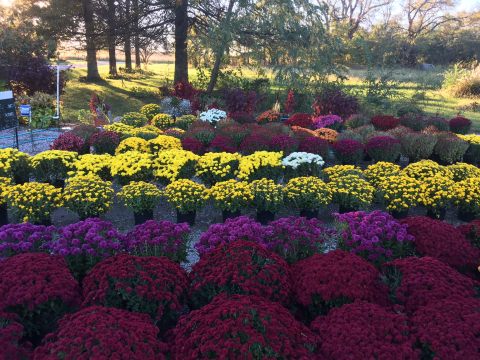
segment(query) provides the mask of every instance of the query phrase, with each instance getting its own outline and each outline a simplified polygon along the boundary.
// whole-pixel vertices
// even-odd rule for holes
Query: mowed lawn
[[[148,92],[142,95],[137,92],[147,90],[151,92],[157,92],[160,86],[173,79],[174,63],[160,63],[148,65],[148,70],[152,75],[140,78],[127,79],[108,79],[108,66],[103,63],[98,67],[103,80],[97,83],[86,83],[80,80],[86,75],[86,68],[77,62],[77,67],[71,72],[69,81],[65,92],[62,97],[64,118],[66,122],[76,122],[78,117],[78,111],[82,109],[88,109],[88,103],[92,92],[99,93],[112,108],[113,116],[119,116],[128,111],[137,111],[142,105],[159,100],[154,97],[148,96]],[[480,112],[463,111],[462,107],[480,101],[480,99],[463,99],[452,97],[447,91],[440,89],[443,78],[443,69],[428,72],[410,69],[388,70],[389,78],[395,81],[393,92],[393,102],[411,101],[412,97],[416,98],[416,102],[429,114],[450,118],[460,113],[474,122],[474,131],[480,134]],[[364,79],[368,73],[364,70],[350,70],[345,84],[352,92],[361,96],[365,89]],[[255,77],[255,72],[246,70],[241,70],[245,77]],[[193,80],[196,76],[196,69],[190,68],[190,75]],[[276,84],[272,84],[275,89],[280,88]]]

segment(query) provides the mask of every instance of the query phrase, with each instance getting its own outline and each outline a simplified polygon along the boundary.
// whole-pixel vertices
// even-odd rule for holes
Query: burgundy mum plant
[[[202,155],[206,152],[206,148],[204,144],[199,140],[195,138],[191,137],[186,137],[181,140],[183,149],[186,150],[190,151],[198,155]]]
[[[125,248],[128,253],[138,256],[164,256],[175,262],[182,262],[186,260],[187,254],[187,238],[191,228],[185,223],[177,224],[167,221],[158,221],[150,220],[137,226],[126,234]]]
[[[59,323],[59,329],[54,333],[48,335],[43,345],[35,350],[34,359],[43,360],[82,359],[130,359],[134,360],[157,359],[166,359],[166,345],[158,340],[158,329],[146,315],[108,307],[93,306],[81,310],[62,319]]]
[[[371,122],[377,130],[385,131],[390,130],[396,127],[400,124],[400,119],[390,115],[379,115],[372,117]]]
[[[115,154],[115,150],[118,146],[120,142],[120,136],[116,132],[110,131],[104,131],[97,133],[93,134],[90,139],[90,145],[93,149],[96,154],[105,154],[105,153],[113,155]]]
[[[48,251],[49,244],[52,241],[53,235],[56,229],[54,226],[48,226],[35,225],[28,223],[23,223],[21,224],[10,224],[0,227],[0,260],[1,260],[20,253]]]
[[[387,304],[387,288],[381,283],[379,271],[372,265],[356,255],[340,250],[336,250],[325,254],[316,254],[293,265],[292,270],[293,286],[295,299],[303,308],[310,319],[318,315],[327,313],[331,308],[338,307],[356,300],[363,300],[383,305]]]
[[[22,339],[24,335],[24,327],[19,323],[16,315],[11,313],[0,312],[0,347],[1,351],[0,355],[0,359],[7,360],[22,360],[31,358],[31,344],[22,342]]]
[[[172,358],[178,360],[192,360],[204,358],[215,359],[231,359],[238,358],[261,359],[271,358],[294,359],[313,359],[316,346],[316,336],[306,327],[297,321],[285,308],[278,304],[257,296],[234,295],[229,298],[225,296],[220,295],[209,304],[181,318],[173,332]]]
[[[0,262],[0,311],[10,312],[18,315],[18,320],[24,327],[25,339],[33,343],[37,344],[45,334],[53,330],[58,319],[68,312],[74,309],[79,303],[80,297],[78,284],[69,271],[63,258],[41,253],[27,253],[17,255]]]
[[[179,265],[164,257],[138,257],[125,254],[121,254],[107,259],[96,265],[83,281],[84,306],[99,305],[118,308],[136,312],[147,313],[164,330],[173,324],[182,309],[188,284],[187,275]]]
[[[364,147],[362,143],[358,141],[351,139],[343,139],[334,143],[332,147],[334,148],[335,156],[344,164],[356,164],[361,161],[364,155]]]
[[[340,243],[340,247],[352,252],[377,265],[398,258],[413,255],[413,243],[414,237],[407,232],[407,225],[402,224],[387,213],[378,210],[371,212],[360,211],[334,215],[341,224],[343,231]]]
[[[56,139],[55,139],[50,148],[54,150],[59,150],[72,151],[80,153],[85,149],[85,141],[71,132],[67,132],[62,134]]]
[[[456,116],[458,117],[452,118],[449,122],[449,126],[451,132],[462,134],[467,134],[470,130],[472,124],[471,120],[461,116]]]
[[[365,149],[368,154],[373,160],[378,161],[396,162],[400,158],[401,148],[400,141],[392,137],[388,136],[377,136],[369,139],[366,144]]]
[[[296,113],[289,117],[285,124],[289,126],[299,126],[305,128],[310,128],[312,125],[312,115],[304,113]]]
[[[221,293],[233,294],[256,295],[288,305],[290,301],[291,291],[291,283],[289,267],[284,260],[274,253],[267,250],[257,243],[239,240],[216,248],[203,256],[198,263],[193,266],[190,276],[191,280],[190,298],[194,306],[198,308],[207,304],[217,295]]]
[[[467,224],[461,225],[457,228],[466,238],[466,239],[470,241],[471,244],[477,248],[480,248],[480,219],[477,219]]]
[[[329,154],[329,144],[327,140],[322,139],[315,137],[306,137],[301,139],[299,146],[299,151],[321,155],[325,160]]]
[[[389,359],[394,360],[417,359],[418,355],[413,349],[413,343],[409,334],[409,329],[406,316],[393,313],[377,305],[361,301],[357,301],[353,303],[345,305],[340,308],[332,309],[327,316],[319,316],[312,322],[311,329],[319,335],[321,346],[321,354],[328,359]]]
[[[407,313],[412,313],[421,307],[453,296],[470,297],[475,297],[475,288],[479,283],[463,275],[439,260],[429,257],[417,258],[416,256],[403,259],[398,259],[384,265],[385,281],[390,285],[390,293],[392,301],[397,304],[402,305]]]

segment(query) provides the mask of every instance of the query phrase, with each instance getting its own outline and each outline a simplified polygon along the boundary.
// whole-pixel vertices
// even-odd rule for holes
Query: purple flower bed
[[[185,261],[187,256],[187,237],[190,231],[190,228],[187,223],[177,224],[167,221],[158,221],[150,220],[137,226],[126,235],[126,239],[125,248],[128,253],[138,256],[164,256],[174,261],[179,262]]]
[[[408,234],[406,225],[402,224],[387,213],[378,210],[369,213],[363,211],[353,212],[342,214],[335,214],[336,219],[342,223],[343,230],[342,237],[340,241],[340,247],[350,251],[378,265],[396,258],[404,257],[412,255],[414,237]]]
[[[28,223],[24,223],[22,224],[10,224],[0,227],[0,260],[22,253],[33,252],[47,251],[50,243],[56,230],[54,226],[48,226],[35,225]]]
[[[314,119],[313,121],[313,125],[315,129],[322,128],[331,128],[337,130],[341,128],[343,124],[343,120],[340,116],[331,114],[332,115],[326,115],[320,116]]]
[[[214,224],[209,227],[207,231],[202,234],[198,242],[195,246],[201,256],[210,251],[220,244],[226,244],[238,240],[245,240],[263,244],[265,239],[271,228],[264,227],[259,223],[252,219],[246,216],[241,216],[236,218],[226,220],[226,222],[222,224]]]
[[[319,219],[307,219],[303,217],[298,217],[292,216],[279,219],[270,223],[268,227],[269,228],[268,235],[265,240],[266,247],[280,255],[289,263],[293,263],[317,253],[323,253],[331,241],[338,236],[336,230],[328,228]]]

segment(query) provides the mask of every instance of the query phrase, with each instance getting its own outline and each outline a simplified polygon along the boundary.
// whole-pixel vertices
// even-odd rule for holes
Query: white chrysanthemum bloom
[[[295,169],[297,169],[300,165],[305,164],[313,164],[322,167],[325,163],[322,157],[316,154],[309,153],[305,152],[293,152],[282,160],[282,165],[288,167]]]
[[[205,112],[203,112],[199,115],[200,120],[208,122],[215,124],[219,121],[224,119],[227,117],[227,113],[225,111],[213,108]]]

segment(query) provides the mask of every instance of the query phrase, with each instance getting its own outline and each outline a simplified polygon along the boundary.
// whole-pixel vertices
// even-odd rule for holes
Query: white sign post
[[[56,113],[54,117],[53,118],[58,121],[59,121],[60,117],[60,72],[66,70],[70,69],[71,65],[60,64],[56,64],[51,66],[56,68]]]

